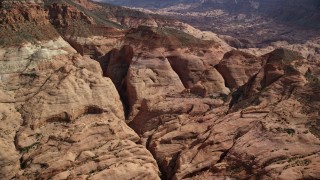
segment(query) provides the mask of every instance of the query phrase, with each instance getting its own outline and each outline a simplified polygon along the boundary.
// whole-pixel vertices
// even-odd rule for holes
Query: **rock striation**
[[[258,58],[250,54],[242,52],[242,51],[233,50],[225,54],[223,58],[216,67],[223,77],[226,83],[226,86],[230,88],[236,89],[242,86],[247,83],[249,79],[253,76],[260,70],[262,65],[262,61]]]
[[[113,7],[85,0],[66,0],[59,2],[1,2],[0,19],[0,179],[178,179],[320,179],[319,92],[319,55],[317,43],[293,44],[278,43],[264,49],[252,48],[244,50],[234,49],[213,33],[201,31],[178,21],[165,22],[150,15],[152,27],[143,25],[146,19],[139,19],[135,13],[127,16],[123,24],[117,24],[118,18],[105,19],[106,9]],[[109,12],[122,12],[122,7]]]
[[[250,77],[244,85],[238,87],[231,100],[193,97],[189,95],[169,95],[143,101],[139,114],[128,124],[142,137],[142,141],[152,153],[159,163],[160,169],[166,174],[165,179],[212,178],[230,178],[234,177],[242,179],[251,177],[283,179],[315,178],[319,177],[317,165],[319,154],[318,136],[308,129],[309,115],[304,108],[305,104],[301,98],[300,93],[309,86],[304,76],[305,69],[294,65],[305,61],[300,56],[293,52],[283,49],[278,49],[257,59],[262,60],[262,64],[255,74]],[[254,56],[247,56],[249,62]],[[248,65],[243,64],[244,71]],[[239,56],[234,56],[235,62]]]
[[[6,174],[2,177],[29,178],[47,178],[60,179],[81,177],[85,178],[99,179],[104,177],[125,179],[129,177],[147,177],[153,179],[158,179],[157,165],[149,152],[143,146],[135,144],[140,138],[125,124],[123,108],[118,93],[111,80],[103,77],[99,64],[93,60],[77,55],[70,46],[66,47],[70,50],[50,57],[46,56],[40,56],[41,52],[45,55],[55,47],[61,48],[56,40],[49,46],[49,50],[41,49],[33,54],[39,55],[38,61],[34,56],[28,61],[33,61],[32,65],[26,64],[25,70],[13,69],[1,75],[1,87],[8,95],[3,97],[1,103],[9,104],[4,109],[2,123],[9,123],[1,127],[7,129],[6,147],[2,149],[2,154],[12,153],[12,156],[4,156],[3,162],[7,162],[12,170],[10,175]],[[12,62],[17,63],[22,67],[22,63],[12,60]],[[11,61],[2,61],[3,65]],[[64,40],[59,41],[68,44]],[[144,164],[143,167],[137,164]],[[121,172],[128,172],[127,175]]]
[[[50,40],[40,39],[36,42],[32,41],[21,44],[17,47],[11,46],[2,46],[0,50],[0,62],[1,66],[0,75],[1,109],[0,122],[1,126],[0,179],[50,179],[127,179],[134,178],[159,179],[159,172],[157,164],[149,151],[144,146],[136,144],[140,138],[126,123],[122,104],[118,93],[111,79],[102,76],[102,69],[97,61],[81,55],[56,33],[58,35]],[[39,19],[44,18],[46,24],[54,29],[49,22],[48,11],[42,10],[40,6],[34,5],[36,9],[45,13],[34,15]],[[14,8],[23,9],[23,5],[17,3],[7,13],[7,17],[16,16]],[[18,32],[11,27],[14,37],[19,36]],[[32,23],[30,21],[26,18],[24,23]],[[46,33],[39,28],[40,33]],[[16,24],[22,24],[17,20]]]

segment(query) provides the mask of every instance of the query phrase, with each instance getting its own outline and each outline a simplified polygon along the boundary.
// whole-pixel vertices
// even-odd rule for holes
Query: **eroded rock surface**
[[[1,126],[0,139],[0,179],[7,179],[50,179],[129,179],[134,178],[159,179],[159,172],[157,164],[149,151],[143,146],[136,143],[141,139],[125,122],[124,110],[118,93],[111,79],[102,76],[102,71],[98,62],[81,55],[59,36],[49,21],[48,11],[44,11],[41,6],[35,3],[27,4],[12,3],[8,11],[0,11],[5,15],[3,23],[9,23],[13,21],[12,25],[17,25],[18,31],[9,26],[1,27],[11,31],[12,35],[7,37],[3,36],[4,40],[19,38],[21,24],[35,25],[35,29],[39,26],[47,26],[52,28],[54,37],[49,40],[40,36],[47,32],[39,27],[36,37],[26,38],[16,41],[18,47],[8,44],[0,48],[0,122]],[[63,20],[67,17],[72,19],[85,18],[85,14],[77,12],[60,16]],[[22,15],[17,14],[23,11]],[[71,12],[60,10],[67,13]],[[29,5],[30,9],[26,10]]]
[[[259,58],[262,62],[261,68],[249,78],[245,77],[247,81],[238,91],[237,96],[232,95],[232,100],[220,99],[198,98],[188,94],[168,95],[143,102],[139,113],[129,124],[141,136],[146,146],[152,153],[159,163],[160,168],[166,175],[167,179],[217,178],[236,177],[241,179],[251,177],[262,178],[291,179],[318,178],[320,174],[318,172],[319,154],[320,150],[318,134],[314,131],[314,121],[309,117],[319,117],[316,112],[311,113],[305,110],[305,102],[300,93],[311,88],[305,77],[305,69],[298,65],[305,60],[294,52],[282,49],[278,49],[271,53]],[[250,61],[253,56],[248,56],[246,61]],[[247,64],[243,64],[243,70],[247,68]]]
[[[124,179],[137,176],[154,179],[158,179],[157,164],[148,151],[143,146],[135,144],[139,139],[135,132],[128,127],[124,121],[124,114],[122,105],[117,91],[110,79],[102,77],[102,72],[98,63],[91,59],[74,54],[74,50],[65,55],[51,56],[26,67],[22,72],[12,68],[10,72],[2,73],[1,87],[12,96],[2,97],[2,102],[10,105],[3,109],[1,123],[5,123],[1,128],[8,129],[5,137],[3,150],[11,149],[12,155],[8,160],[5,156],[3,162],[7,163],[4,170],[10,172],[5,177],[49,178],[58,179],[81,177],[95,179],[106,177],[110,179],[116,177]],[[5,64],[16,61],[12,60],[1,62]],[[20,63],[16,65],[24,67],[25,63]],[[58,41],[52,43],[57,46]],[[11,110],[11,114],[7,115]]]
[[[131,116],[135,116],[139,110],[142,100],[165,94],[168,94],[180,92],[185,89],[178,76],[172,69],[169,62],[166,58],[162,57],[158,58],[146,57],[137,57],[130,66],[127,76],[127,95],[129,102],[131,110]]]
[[[168,22],[152,19],[140,19],[129,17],[114,17],[116,23],[122,18],[124,24],[134,27],[130,29],[115,29],[120,26],[98,16],[110,7],[84,0],[76,0],[42,6],[34,2],[19,2],[1,3],[1,8],[5,6],[8,10],[1,10],[1,22],[5,23],[0,34],[4,41],[0,42],[0,179],[161,179],[225,179],[229,178],[248,179],[319,179],[320,150],[319,115],[320,102],[319,93],[319,78],[318,45],[314,43],[295,45],[285,44],[286,48],[298,50],[301,54],[285,49],[273,49],[284,44],[280,44],[263,49],[234,50],[213,33],[200,31],[188,25],[172,20]],[[38,30],[29,36],[19,36],[28,31],[33,27]],[[13,44],[5,44],[11,39],[18,40]],[[145,22],[153,27],[139,26]],[[113,13],[122,10],[118,8]],[[5,36],[5,32],[12,33]]]
[[[250,54],[235,50],[225,53],[224,57],[217,66],[217,70],[220,72],[224,79],[226,83],[226,86],[230,88],[238,88],[248,82],[248,80],[260,70],[261,66],[261,60],[254,56]]]
[[[7,95],[3,95],[1,100],[2,106],[6,103],[6,108],[2,108],[2,127],[5,132],[2,150],[10,152],[11,156],[6,152],[0,152],[4,163],[1,169],[6,172],[2,177],[29,178],[51,178],[55,179],[76,178],[88,178],[93,179],[108,178],[124,179],[140,177],[158,179],[157,164],[149,152],[143,146],[135,144],[139,139],[135,132],[128,127],[124,121],[124,114],[122,105],[117,91],[110,79],[102,77],[102,71],[97,61],[77,55],[72,48],[60,39],[36,51],[23,51],[26,56],[33,57],[20,62],[13,59],[8,61],[6,54],[12,50],[7,49],[4,58],[1,62],[6,68],[8,63],[15,63],[25,68],[7,69],[7,72],[2,72],[1,87]],[[53,48],[61,49],[60,41],[65,44],[64,53],[56,54],[50,52],[57,52]]]
[[[191,55],[186,53],[187,54],[180,54],[177,56],[169,56],[168,58],[172,67],[176,71],[184,85],[188,89],[201,89],[201,85],[206,92],[205,96],[213,94],[229,94],[229,89],[225,87],[225,83],[223,78],[217,70],[212,66],[217,62],[208,62],[200,57]],[[214,55],[214,53],[211,54]]]
[[[7,103],[7,101],[13,100],[12,94],[1,90],[0,93],[1,102],[0,105],[0,142],[0,178],[3,179],[10,178],[14,177],[17,172],[19,171],[20,167],[19,159],[20,155],[18,151],[15,147],[15,143],[14,141],[15,137],[15,133],[19,130],[22,119],[20,114],[16,110],[13,104]]]

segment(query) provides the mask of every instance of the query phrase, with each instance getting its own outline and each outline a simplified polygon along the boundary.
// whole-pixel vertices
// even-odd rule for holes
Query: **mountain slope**
[[[127,0],[118,1],[108,0],[104,0],[100,2],[106,2],[123,6],[136,7],[141,8],[158,9],[167,8],[171,9],[168,11],[177,12],[187,13],[194,12],[202,12],[211,11],[217,9],[221,9],[226,11],[229,13],[235,13],[239,14],[241,13],[255,15],[264,15],[268,17],[278,19],[287,22],[299,23],[307,26],[320,28],[318,23],[320,15],[320,5],[319,1],[315,0],[308,0],[304,1],[294,0],[257,0],[253,1],[245,0],[238,1],[234,0],[226,0],[222,1],[218,0],[191,0],[169,1],[159,1],[155,0],[149,1],[140,0],[134,1]],[[177,8],[169,8],[177,6]]]
[[[181,1],[169,1],[171,2],[153,0],[145,3],[145,1],[110,1],[106,0],[102,1],[126,6],[150,13],[160,14],[174,17],[182,21],[190,24],[200,29],[212,31],[219,34],[229,35],[239,39],[239,41],[246,42],[244,46],[248,47],[253,46],[261,47],[275,41],[287,41],[290,43],[300,43],[313,38],[319,32],[320,26],[320,9],[319,1],[315,0],[300,1],[296,0],[291,1],[287,0],[243,0],[239,1],[231,0],[223,0]]]
[[[52,25],[49,18],[52,12],[43,7],[43,3],[25,2],[1,1],[2,5],[1,11],[1,26],[8,34],[1,34],[0,59],[0,179],[71,179],[80,178],[103,179],[107,178],[116,179],[143,177],[150,179],[159,179],[157,164],[148,150],[141,145],[137,144],[139,138],[135,132],[127,126],[124,120],[124,110],[117,91],[110,79],[102,76],[102,72],[99,63],[87,57],[82,56],[65,41],[55,29],[56,24]],[[91,22],[85,14],[72,6],[60,5],[64,9],[59,16],[67,28],[70,21],[84,20],[89,27]],[[51,6],[59,6],[57,3]]]

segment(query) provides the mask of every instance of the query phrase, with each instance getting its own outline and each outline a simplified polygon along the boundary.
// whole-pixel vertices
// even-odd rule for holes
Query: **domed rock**
[[[218,71],[207,63],[205,60],[201,60],[200,58],[195,56],[191,56],[187,54],[182,54],[178,56],[168,56],[168,59],[171,65],[174,70],[179,76],[181,80],[185,87],[191,89],[200,81],[203,83],[201,83],[206,89],[207,95],[218,94],[229,94],[229,89],[225,85],[224,79]]]
[[[226,86],[233,89],[237,88],[245,84],[249,79],[251,77],[256,74],[260,70],[262,63],[262,61],[258,58],[250,54],[240,51],[236,50],[232,50],[224,55],[224,57],[216,67],[219,72],[223,77],[226,83]]]
[[[166,58],[162,57],[157,58],[149,57],[144,57],[143,55],[139,55],[131,64],[126,78],[127,86],[127,96],[129,100],[131,115],[133,118],[139,111],[142,100],[162,95],[178,93],[182,91],[184,87],[180,80],[178,75],[173,70],[169,62]]]

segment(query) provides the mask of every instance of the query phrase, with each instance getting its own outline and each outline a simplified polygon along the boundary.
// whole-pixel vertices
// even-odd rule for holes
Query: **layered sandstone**
[[[84,21],[84,23],[91,24],[95,24],[94,20],[86,15],[85,13],[80,11],[76,8],[67,4],[63,4],[53,3],[53,4],[49,6],[48,11],[49,9],[49,13],[50,19],[54,25],[58,27],[63,27],[70,26],[75,22],[72,22],[76,20],[82,22],[80,21]]]
[[[2,96],[2,103],[9,105],[4,109],[2,123],[11,122],[4,126],[7,134],[4,139],[6,145],[1,154],[12,154],[12,156],[3,156],[3,162],[7,162],[4,171],[11,169],[10,174],[6,174],[2,177],[55,178],[53,179],[84,177],[95,179],[104,177],[125,179],[129,177],[147,177],[153,179],[158,179],[157,165],[148,151],[136,143],[140,138],[125,124],[123,109],[116,89],[110,79],[102,77],[102,72],[98,63],[91,59],[85,58],[79,55],[62,39],[46,44],[42,44],[42,48],[35,51],[28,51],[22,48],[18,54],[26,54],[26,63],[15,60],[13,49],[6,50],[2,63],[7,70],[1,74],[1,89],[8,96]],[[10,68],[14,64],[25,68]],[[134,173],[127,170],[130,166]],[[140,162],[145,166],[137,166]],[[27,46],[32,50],[32,44]],[[8,59],[9,52],[12,59]],[[127,175],[121,172],[128,172]]]
[[[128,18],[124,23],[134,27],[126,30],[121,30],[108,26],[107,20],[100,21],[95,14],[105,6],[84,0],[79,0],[43,6],[35,3],[15,3],[9,10],[0,10],[5,25],[1,27],[12,34],[7,37],[22,38],[14,44],[1,43],[0,53],[0,178],[5,179],[158,179],[223,179],[231,178],[246,179],[316,179],[320,178],[319,113],[319,52],[317,42],[295,45],[280,43],[269,48],[261,49],[234,50],[213,33],[203,32],[185,24],[177,22],[166,22],[150,19],[156,22],[152,27],[140,26],[147,21]],[[31,39],[18,33],[23,31],[24,24],[33,25],[39,36],[32,34]],[[73,21],[82,21],[81,31],[74,31]],[[284,46],[298,51],[302,54],[281,48],[274,48]],[[0,34],[3,40],[9,40],[4,34]],[[47,32],[39,26],[50,27]],[[43,37],[49,30],[48,39]],[[55,27],[63,37],[58,34]]]
[[[224,78],[227,87],[231,88],[235,88],[235,89],[240,87],[247,83],[249,79],[250,78],[256,74],[260,69],[262,63],[260,59],[250,54],[239,51],[234,50],[225,54],[224,57],[217,66],[217,70],[221,73]]]
[[[158,58],[148,57],[138,57],[130,66],[126,79],[127,85],[127,95],[131,109],[131,116],[135,116],[140,109],[141,104],[143,99],[147,99],[161,95],[181,92],[184,88],[184,87],[180,80],[178,75],[172,69],[169,62],[166,58],[162,57]]]
[[[308,118],[318,116],[318,113],[310,114],[310,110],[306,111],[305,106],[306,100],[300,94],[305,91],[310,91],[310,85],[304,76],[307,70],[297,64],[304,62],[303,58],[295,53],[284,49],[280,49],[261,57],[262,65],[247,81],[237,92],[232,94],[232,99],[213,99],[194,97],[189,94],[168,95],[143,101],[139,114],[130,122],[130,126],[142,136],[144,144],[152,153],[159,163],[160,169],[166,174],[165,179],[219,178],[236,177],[241,179],[250,177],[284,179],[319,178],[318,168],[319,158],[319,135],[308,124],[314,122]],[[247,61],[251,61],[253,56],[247,55]],[[235,56],[233,61],[237,62],[239,56]],[[248,66],[244,63],[243,70]]]
[[[0,177],[4,179],[23,179],[27,178],[34,179],[73,179],[77,178],[84,179],[125,179],[136,178],[159,179],[159,171],[155,160],[146,148],[137,144],[140,138],[126,123],[122,104],[116,88],[110,79],[102,76],[102,71],[98,61],[82,56],[57,34],[52,40],[40,39],[36,42],[25,39],[23,44],[17,41],[18,46],[0,47],[0,89],[1,123]],[[48,12],[43,10],[39,5],[31,5],[44,14],[34,15],[36,19],[45,19],[45,23],[52,28],[48,18]],[[25,22],[15,21],[16,24],[31,23],[36,20],[26,18],[33,17],[32,13],[22,17]],[[9,9],[7,17],[18,16],[15,9]],[[20,35],[12,27],[5,27],[12,32],[14,38]],[[14,7],[24,10],[24,6],[18,3]],[[47,32],[38,29],[42,35]],[[6,40],[6,36],[1,36]],[[26,13],[34,9],[30,9]]]

